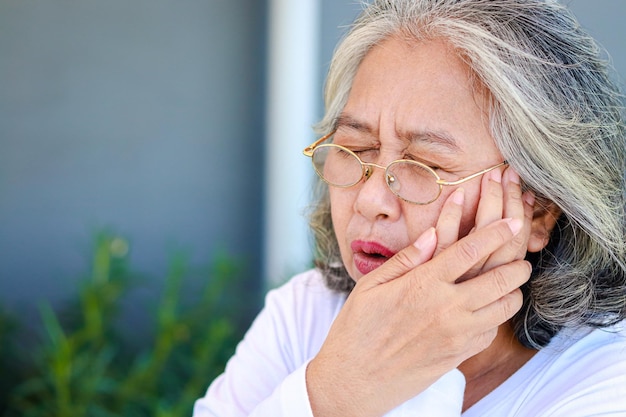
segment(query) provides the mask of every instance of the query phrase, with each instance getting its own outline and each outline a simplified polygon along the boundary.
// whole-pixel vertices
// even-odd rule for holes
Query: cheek
[[[345,223],[352,213],[352,205],[351,200],[349,197],[350,193],[343,189],[339,190],[335,188],[331,187],[329,191],[331,214],[335,230],[341,225],[345,226]]]
[[[341,260],[346,268],[349,275],[356,282],[361,275],[355,268],[353,264],[352,251],[349,245],[347,236],[350,223],[354,215],[354,200],[351,196],[349,190],[341,189],[330,189],[331,217],[333,224],[333,228],[338,244],[340,252]]]
[[[342,258],[345,254],[345,237],[347,229],[352,213],[352,208],[353,204],[350,197],[350,193],[345,190],[339,190],[331,188],[329,191],[331,210],[331,216],[333,224],[333,228],[341,250]]]
[[[443,209],[444,203],[451,193],[452,189],[448,194],[443,195],[437,200],[429,205],[423,206],[408,205],[404,209],[408,234],[412,242],[418,238],[427,228],[435,226]],[[475,225],[475,220],[478,204],[478,196],[474,189],[466,190],[466,200],[464,205],[459,227],[459,237],[463,237],[467,235]]]
[[[442,205],[438,200],[426,206],[419,206],[406,203],[404,210],[404,215],[409,241],[407,244],[411,244],[425,231],[429,228],[436,226],[441,211]]]

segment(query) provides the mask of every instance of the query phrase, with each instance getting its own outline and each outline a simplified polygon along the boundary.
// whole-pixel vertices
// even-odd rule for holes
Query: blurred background
[[[208,270],[225,258],[238,269],[240,294],[246,294],[238,326],[245,327],[261,306],[263,293],[311,264],[311,245],[305,218],[311,169],[300,150],[316,138],[310,127],[321,117],[323,79],[335,44],[360,7],[355,0],[0,0],[0,306],[15,323],[14,340],[24,337],[27,351],[42,325],[42,302],[58,310],[76,297],[83,282],[94,278],[98,245],[115,243],[111,256],[124,258],[125,266],[143,279],[119,303],[119,330],[136,346],[155,332],[150,322],[156,301],[167,288],[175,254],[184,253],[186,265],[208,265]],[[626,4],[621,0],[566,0],[585,27],[608,49],[619,74],[626,74],[625,26]],[[192,274],[181,291],[182,306],[212,274]]]

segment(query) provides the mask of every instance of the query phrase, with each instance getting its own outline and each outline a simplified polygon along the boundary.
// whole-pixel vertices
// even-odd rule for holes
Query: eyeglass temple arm
[[[335,131],[333,131],[328,134],[322,137],[307,147],[303,150],[303,154],[306,156],[311,157],[315,148],[325,141],[335,133]]]
[[[474,178],[484,174],[495,169],[508,164],[506,160],[501,163],[492,167],[483,170],[466,177],[462,178],[458,180],[454,181],[437,180],[437,184],[447,186],[453,186],[461,184]]]

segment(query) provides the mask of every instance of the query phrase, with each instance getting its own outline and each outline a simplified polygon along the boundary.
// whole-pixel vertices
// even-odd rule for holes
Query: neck
[[[509,323],[505,323],[499,327],[497,336],[488,348],[476,355],[468,359],[459,366],[459,370],[463,373],[466,379],[466,387],[463,407],[464,411],[490,393],[524,365],[537,351],[523,346],[517,339]]]

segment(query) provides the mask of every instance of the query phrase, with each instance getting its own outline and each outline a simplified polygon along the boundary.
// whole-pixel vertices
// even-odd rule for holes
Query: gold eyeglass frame
[[[333,143],[327,144],[322,144],[337,132],[333,131],[314,142],[303,150],[304,155],[311,158],[312,162],[314,151],[319,147],[337,147],[347,152],[355,157],[361,164],[363,172],[360,178],[354,183],[347,185],[338,185],[328,182],[313,164],[316,172],[323,181],[332,186],[340,188],[348,188],[357,184],[364,178],[367,180],[371,175],[374,167],[381,169],[385,171],[387,185],[394,195],[400,199],[409,203],[419,205],[427,205],[437,200],[440,196],[444,186],[456,186],[489,172],[495,169],[508,164],[506,160],[498,164],[461,178],[455,181],[448,181],[444,180],[430,167],[420,162],[412,160],[404,159],[395,160],[391,162],[385,167],[374,163],[362,161],[354,152],[347,148]],[[398,163],[407,163],[418,166],[425,169],[435,177],[435,183],[439,186],[437,195],[429,201],[425,202],[417,202],[405,199],[396,193],[391,187],[391,182],[395,181],[395,177],[388,173],[389,167]]]

